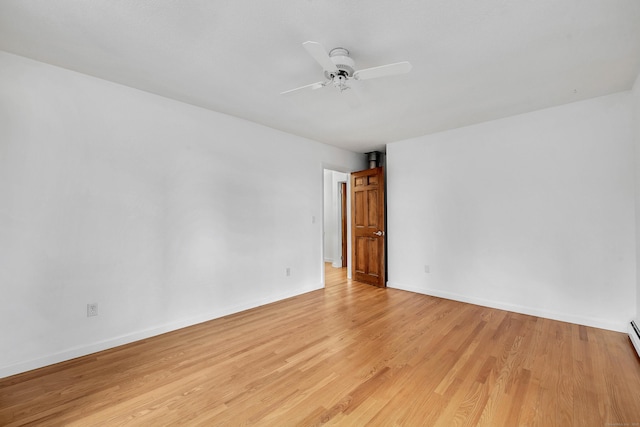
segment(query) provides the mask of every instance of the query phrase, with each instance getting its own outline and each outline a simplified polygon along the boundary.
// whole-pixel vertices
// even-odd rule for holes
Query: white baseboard
[[[295,291],[257,300],[247,303],[224,309],[201,314],[190,318],[167,323],[150,328],[92,343],[73,347],[60,352],[6,366],[0,368],[0,379],[21,373],[51,365],[137,341],[180,329],[229,315],[303,294],[324,288],[320,285],[300,288]]]
[[[388,282],[388,287],[457,301],[498,309],[555,320],[619,332],[627,332],[627,327],[626,323],[619,323],[606,320],[555,312],[539,308],[523,306],[499,301],[488,300],[457,294],[435,289],[427,289],[410,286],[392,282]]]

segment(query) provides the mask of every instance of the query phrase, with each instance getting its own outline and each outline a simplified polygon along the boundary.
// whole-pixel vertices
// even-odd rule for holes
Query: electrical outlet
[[[286,269],[286,275],[287,277],[291,276],[291,269],[292,268],[288,267]]]
[[[424,272],[428,274],[429,272],[430,274],[430,266],[428,265],[424,265]]]
[[[98,314],[98,304],[96,303],[90,303],[92,304],[87,304],[87,317],[97,316]]]

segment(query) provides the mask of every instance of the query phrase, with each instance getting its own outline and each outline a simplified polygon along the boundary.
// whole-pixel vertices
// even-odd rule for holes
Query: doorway
[[[341,269],[345,269],[347,277],[351,278],[350,269],[350,248],[351,244],[350,240],[349,201],[349,174],[331,169],[324,169],[323,202],[323,262],[328,268]]]

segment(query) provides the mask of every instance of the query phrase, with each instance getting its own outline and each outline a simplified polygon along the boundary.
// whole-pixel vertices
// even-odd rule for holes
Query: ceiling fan
[[[395,63],[354,71],[354,60],[349,56],[349,52],[346,48],[338,47],[333,49],[328,53],[320,43],[312,41],[306,41],[302,45],[312,57],[322,66],[326,80],[314,83],[280,93],[282,95],[301,90],[309,89],[314,90],[330,85],[332,85],[337,88],[342,92],[350,88],[347,82],[351,80],[364,80],[407,73],[411,70],[412,66],[408,61]]]

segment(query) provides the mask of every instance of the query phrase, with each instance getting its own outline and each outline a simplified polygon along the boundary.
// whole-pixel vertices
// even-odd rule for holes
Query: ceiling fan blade
[[[323,46],[319,43],[311,41],[307,41],[303,43],[304,47],[311,56],[322,66],[325,71],[333,72],[337,72],[338,70]]]
[[[307,89],[314,90],[324,87],[326,84],[326,82],[318,82],[300,87],[282,92],[279,94],[283,95],[287,94],[301,90]]]
[[[354,72],[353,78],[357,80],[364,80],[381,77],[402,74],[407,73],[411,71],[412,67],[410,63],[406,61],[401,62],[375,67],[369,68],[361,70]]]

